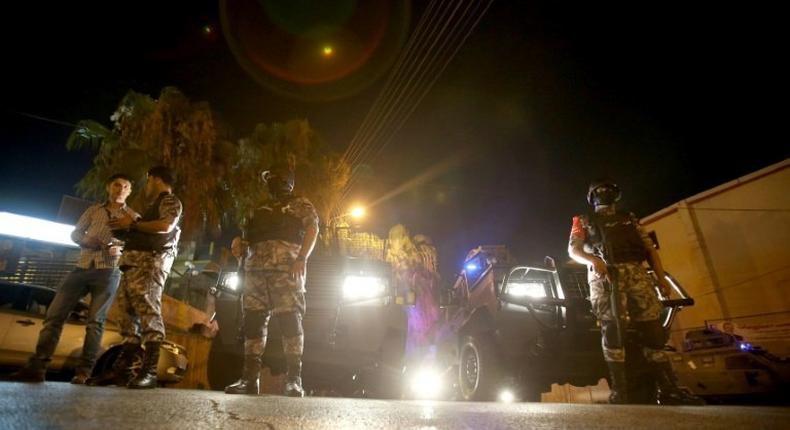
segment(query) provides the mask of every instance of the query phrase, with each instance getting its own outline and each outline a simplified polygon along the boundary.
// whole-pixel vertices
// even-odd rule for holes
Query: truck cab
[[[406,316],[401,305],[396,304],[396,295],[391,282],[392,270],[389,264],[378,260],[335,255],[319,250],[310,259],[307,266],[306,297],[306,311],[303,318],[305,345],[303,360],[303,380],[307,391],[316,395],[366,397],[395,397],[399,394],[406,325]],[[220,389],[237,379],[243,356],[238,328],[241,321],[239,295],[241,289],[238,285],[235,290],[226,288],[215,303],[220,332],[213,340],[208,367],[209,382],[213,389]],[[286,371],[277,318],[271,318],[264,362],[274,376]],[[237,274],[229,272],[223,276],[230,278]]]
[[[523,400],[538,400],[541,392],[547,391],[551,383],[569,383],[580,386],[593,385],[608,375],[601,351],[600,331],[590,306],[585,267],[574,263],[558,264],[548,256],[541,264],[518,265],[504,246],[480,246],[469,253],[451,289],[445,293],[442,327],[437,338],[442,365],[450,369],[457,397],[464,400],[496,400],[503,392]],[[666,301],[662,322],[667,330],[679,309],[693,303],[676,282],[671,280],[680,299]]]

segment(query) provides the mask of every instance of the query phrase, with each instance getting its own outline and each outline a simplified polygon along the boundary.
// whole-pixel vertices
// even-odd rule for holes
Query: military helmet
[[[587,196],[588,203],[592,206],[596,206],[596,190],[603,188],[607,188],[611,190],[609,198],[610,201],[597,203],[599,204],[611,204],[620,200],[622,194],[620,188],[614,181],[609,178],[604,178],[592,182],[589,186]]]
[[[289,194],[293,191],[295,184],[295,177],[292,167],[286,162],[277,162],[261,173],[261,179],[268,185],[270,192],[276,194]]]

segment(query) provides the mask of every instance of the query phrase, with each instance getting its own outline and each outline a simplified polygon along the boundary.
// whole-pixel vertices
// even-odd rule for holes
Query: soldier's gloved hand
[[[125,229],[130,227],[134,223],[135,219],[128,213],[124,213],[123,217],[111,219],[108,223],[109,227],[114,230],[121,229]]]
[[[233,256],[240,259],[243,255],[247,246],[247,242],[242,239],[242,238],[237,236],[233,240],[231,244],[231,252]]]
[[[305,259],[301,259],[297,258],[293,263],[291,269],[291,275],[295,280],[303,279],[306,275],[306,263]]]
[[[606,263],[601,259],[596,257],[592,259],[592,268],[598,279],[608,277],[608,271]]]
[[[660,276],[657,280],[658,288],[660,295],[665,298],[669,298],[670,297],[672,288],[668,281],[664,278]]]

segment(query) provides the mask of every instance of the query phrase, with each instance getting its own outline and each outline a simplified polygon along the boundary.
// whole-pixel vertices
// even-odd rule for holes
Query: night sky
[[[624,204],[642,217],[702,191],[788,158],[790,146],[779,127],[787,76],[780,64],[786,54],[778,12],[756,6],[691,5],[686,2],[635,2],[620,4],[510,1],[498,0],[389,146],[370,163],[374,178],[353,195],[369,202],[426,171],[449,165],[433,178],[370,209],[369,228],[382,234],[395,222],[431,236],[439,247],[442,271],[448,275],[471,247],[480,244],[507,243],[521,259],[538,259],[547,253],[564,257],[571,216],[588,209],[584,200],[588,181],[605,174],[616,178],[624,192]],[[91,154],[66,152],[65,143],[70,127],[22,115],[29,114],[67,123],[90,118],[109,124],[109,117],[128,89],[157,96],[162,86],[175,85],[194,101],[206,100],[242,136],[257,123],[306,118],[337,151],[345,150],[386,79],[369,77],[370,85],[353,94],[330,101],[308,101],[278,93],[254,80],[237,62],[223,34],[217,1],[107,2],[91,4],[80,2],[46,6],[32,2],[7,10],[2,30],[5,57],[0,169],[0,210],[54,219],[63,194],[74,194],[73,186],[90,166]],[[423,1],[412,4],[410,28],[414,28],[425,8]]]

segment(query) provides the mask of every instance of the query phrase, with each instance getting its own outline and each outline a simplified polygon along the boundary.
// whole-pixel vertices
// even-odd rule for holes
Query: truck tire
[[[459,352],[458,391],[461,399],[469,401],[486,401],[495,400],[501,380],[501,371],[495,344],[484,335],[467,336],[462,340]]]

